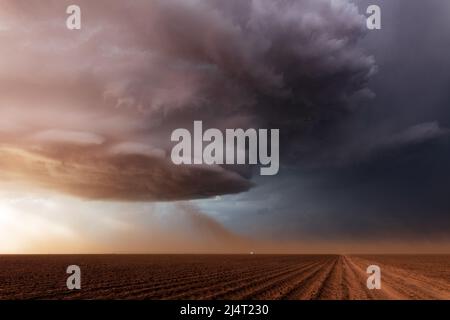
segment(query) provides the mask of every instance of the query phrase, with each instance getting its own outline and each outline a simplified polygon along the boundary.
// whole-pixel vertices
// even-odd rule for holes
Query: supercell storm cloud
[[[359,48],[358,43],[365,33],[365,19],[354,6],[346,1],[172,1],[135,1],[125,4],[121,1],[82,1],[78,4],[83,8],[83,30],[76,34],[62,28],[66,17],[57,14],[68,5],[63,1],[51,1],[45,7],[26,1],[2,1],[0,14],[2,23],[1,40],[9,45],[1,47],[0,80],[2,180],[58,190],[86,198],[128,200],[169,200],[199,198],[248,190],[252,186],[250,169],[214,166],[178,167],[170,163],[170,131],[178,127],[191,127],[194,120],[202,120],[207,126],[221,128],[279,128],[282,136],[291,142],[281,146],[286,159],[304,155],[296,150],[331,123],[350,112],[355,101],[371,95],[366,83],[375,70],[374,59]]]
[[[39,218],[46,217],[44,225],[53,226],[54,221],[71,229],[77,210],[97,227],[86,237],[95,239],[98,227],[114,238],[116,226],[128,225],[126,231],[149,225],[156,231],[160,205],[175,214],[162,229],[164,234],[186,210],[180,208],[178,201],[186,201],[194,214],[183,215],[203,226],[198,234],[209,228],[223,239],[234,238],[234,234],[275,243],[283,241],[303,246],[331,244],[338,249],[340,244],[370,243],[379,248],[380,240],[412,245],[440,243],[448,251],[450,228],[448,192],[450,188],[450,97],[448,90],[450,79],[450,5],[448,1],[326,0],[100,0],[59,1],[0,0],[0,210],[13,216],[32,207],[34,199],[10,200],[10,194],[51,195],[55,210],[48,216],[47,200],[36,206]],[[279,129],[280,165],[278,175],[262,177],[253,165],[215,164],[175,165],[171,159],[171,133],[180,128],[191,130],[195,121],[201,121],[204,129]],[[66,28],[67,7],[75,3],[82,9],[82,26],[79,31]],[[382,27],[378,30],[368,30],[366,23],[368,5],[379,5],[382,10]],[[66,218],[53,219],[68,203],[71,207]],[[119,222],[103,225],[103,220],[120,216],[127,213]],[[0,235],[14,229],[0,220]],[[242,247],[238,236],[233,247]],[[27,226],[18,223],[14,226],[21,230]],[[75,225],[80,234],[87,231]]]

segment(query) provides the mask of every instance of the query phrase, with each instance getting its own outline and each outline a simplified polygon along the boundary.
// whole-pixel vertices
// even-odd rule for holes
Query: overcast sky
[[[70,31],[65,28],[65,8],[74,1],[43,1],[0,0],[0,209],[0,252],[215,252],[251,250],[369,250],[381,246],[386,250],[409,250],[406,245],[438,251],[448,250],[450,242],[450,91],[450,20],[450,3],[441,0],[341,1],[324,0],[258,1],[233,0],[143,1],[76,1],[82,9],[82,30]],[[281,167],[278,176],[260,177],[253,166],[174,166],[170,159],[170,134],[174,128],[192,128],[193,120],[202,120],[207,128],[280,128]],[[379,4],[382,11],[382,30],[368,31],[363,14],[369,4]]]

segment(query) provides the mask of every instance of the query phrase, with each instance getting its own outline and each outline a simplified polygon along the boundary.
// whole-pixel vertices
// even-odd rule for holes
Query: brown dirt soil
[[[450,255],[380,255],[364,256],[314,255],[54,255],[48,256],[42,255],[28,256],[0,255],[0,299],[237,299],[378,299],[450,299]],[[82,290],[69,291],[66,287],[66,267],[73,264],[80,265],[82,272]],[[369,290],[366,286],[367,277],[366,268],[373,264],[380,266],[382,286],[380,290]]]

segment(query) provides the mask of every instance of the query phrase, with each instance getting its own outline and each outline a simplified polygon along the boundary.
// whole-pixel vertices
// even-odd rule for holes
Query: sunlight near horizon
[[[58,240],[72,240],[76,238],[76,234],[69,226],[53,221],[40,210],[44,207],[52,203],[43,203],[44,199],[23,199],[3,200],[0,204],[0,253],[37,253],[50,251],[54,248],[59,247],[59,243],[53,241]],[[51,245],[46,250],[42,245]],[[37,202],[41,202],[41,205],[36,205]]]

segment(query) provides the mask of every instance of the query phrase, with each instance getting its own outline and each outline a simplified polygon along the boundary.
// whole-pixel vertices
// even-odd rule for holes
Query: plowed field
[[[0,256],[0,299],[295,299],[450,299],[450,255],[423,255],[349,256],[327,255],[59,255],[51,256]],[[81,290],[69,291],[66,286],[66,268],[70,265],[78,265],[81,269]],[[373,263],[381,267],[381,290],[369,290],[366,286],[367,277],[366,268]]]

